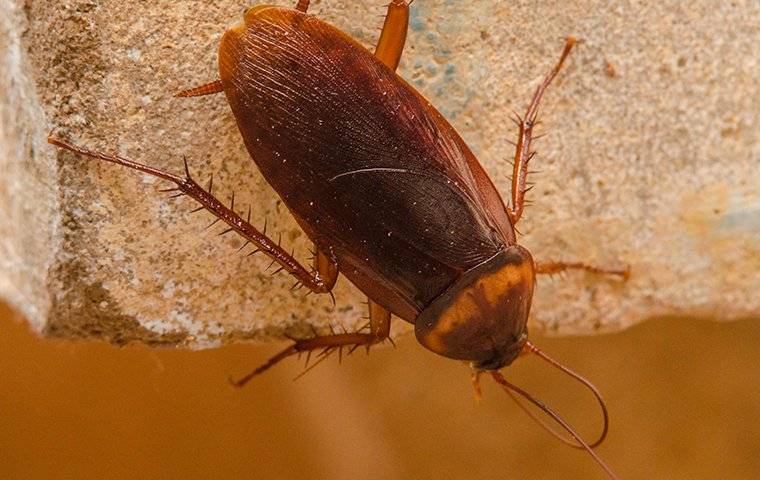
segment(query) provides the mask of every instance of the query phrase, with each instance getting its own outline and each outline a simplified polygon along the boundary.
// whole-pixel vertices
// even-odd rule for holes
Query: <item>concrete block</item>
[[[534,2],[417,0],[413,5],[409,39],[400,72],[452,121],[507,197],[515,129],[509,119],[512,111],[523,112],[539,80],[555,61],[568,34],[584,39],[547,95],[540,116],[549,135],[538,142],[532,201],[520,225],[521,241],[539,259],[581,260],[602,265],[631,264],[633,274],[627,283],[578,272],[539,281],[531,321],[533,331],[578,334],[615,331],[653,317],[673,315],[727,320],[760,315],[760,105],[759,2],[612,2]],[[45,336],[202,347],[243,339],[280,338],[283,334],[302,335],[331,324],[353,330],[365,314],[361,294],[343,278],[335,290],[337,306],[327,297],[290,292],[291,277],[265,273],[268,260],[234,253],[241,242],[231,235],[219,237],[220,226],[204,231],[210,215],[187,213],[194,207],[187,199],[170,200],[156,191],[161,184],[140,174],[56,151],[44,142],[50,129],[75,142],[180,173],[182,155],[186,155],[197,178],[215,174],[216,192],[235,192],[238,205],[251,204],[259,224],[265,219],[304,260],[309,244],[246,153],[223,96],[175,100],[172,93],[216,78],[216,48],[224,28],[239,21],[248,3],[231,1],[0,1],[0,293]],[[372,47],[385,9],[379,0],[323,0],[310,11]]]

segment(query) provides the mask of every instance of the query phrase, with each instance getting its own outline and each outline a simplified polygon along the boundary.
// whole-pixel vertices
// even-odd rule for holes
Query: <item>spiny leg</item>
[[[547,261],[543,262],[535,261],[535,272],[538,274],[554,274],[573,269],[586,271],[591,273],[611,275],[619,276],[627,280],[630,275],[630,267],[620,268],[607,268],[595,266],[579,262]]]
[[[310,0],[298,0],[297,4],[295,8],[295,9],[300,11],[306,13],[310,4]]]
[[[216,80],[206,84],[195,87],[181,91],[175,94],[175,97],[196,97],[220,93],[224,91],[223,84],[221,80]]]
[[[391,313],[373,301],[368,300],[369,322],[369,333],[363,333],[360,332],[332,334],[323,336],[316,336],[311,338],[298,340],[294,345],[297,352],[303,352],[321,349],[329,351],[334,349],[348,346],[352,347],[349,353],[351,353],[360,346],[364,346],[368,349],[372,345],[382,342],[389,338],[391,317]]]
[[[409,11],[409,7],[406,0],[392,0],[389,4],[383,27],[378,41],[374,55],[389,68],[395,71],[399,63],[404,48],[408,27]]]
[[[536,152],[531,151],[531,143],[533,139],[533,132],[536,122],[539,104],[545,90],[559,72],[566,58],[577,41],[574,37],[568,37],[563,51],[559,60],[555,66],[547,75],[543,81],[537,88],[530,104],[523,118],[517,118],[519,134],[515,155],[513,169],[511,206],[506,209],[513,226],[519,221],[523,211],[525,193],[530,189],[527,185],[528,164]]]
[[[218,219],[228,224],[230,228],[256,247],[260,251],[268,256],[283,269],[295,277],[304,285],[315,293],[328,293],[333,285],[328,286],[318,273],[312,273],[294,258],[276,242],[268,237],[245,220],[196,183],[191,176],[185,160],[185,178],[144,165],[122,157],[93,151],[70,144],[54,137],[50,136],[48,142],[59,147],[81,155],[98,159],[127,167],[176,184],[179,195],[187,195],[195,200]]]
[[[295,343],[280,352],[250,373],[238,380],[230,380],[235,387],[242,387],[256,376],[261,374],[286,358],[305,352],[309,355],[315,350],[323,350],[320,354],[320,360],[337,350],[342,354],[342,348],[350,347],[349,354],[363,345],[368,351],[370,346],[384,341],[389,338],[391,317],[391,313],[379,305],[370,300],[368,304],[369,314],[369,333],[356,332],[352,333],[341,333],[296,340]]]

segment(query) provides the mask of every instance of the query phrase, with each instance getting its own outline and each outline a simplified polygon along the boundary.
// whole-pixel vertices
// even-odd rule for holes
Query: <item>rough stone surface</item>
[[[550,135],[540,141],[530,207],[520,225],[521,241],[539,259],[581,260],[603,265],[631,264],[633,274],[627,283],[577,272],[539,281],[531,328],[566,334],[616,330],[661,315],[703,316],[723,320],[760,315],[760,118],[760,5],[757,1],[711,2],[564,2],[418,0],[413,4],[410,34],[400,72],[438,106],[465,138],[506,197],[515,128],[509,120],[512,110],[523,111],[536,85],[556,58],[568,33],[584,39],[544,101],[542,120]],[[224,28],[239,21],[247,1],[0,1],[0,295],[24,312],[36,329],[48,336],[94,338],[203,347],[234,339],[301,334],[331,323],[352,329],[364,314],[361,294],[344,279],[339,280],[334,311],[329,297],[291,293],[289,276],[265,274],[266,259],[235,254],[238,238],[217,236],[221,226],[203,232],[209,214],[189,214],[193,204],[157,193],[160,182],[122,169],[60,153],[43,143],[49,129],[78,143],[178,172],[186,154],[197,177],[215,174],[216,192],[235,192],[239,206],[251,202],[255,218],[268,223],[305,260],[309,243],[250,161],[222,96],[176,100],[171,93],[215,78],[216,48]],[[384,8],[378,0],[323,0],[310,11],[370,46],[376,39]]]

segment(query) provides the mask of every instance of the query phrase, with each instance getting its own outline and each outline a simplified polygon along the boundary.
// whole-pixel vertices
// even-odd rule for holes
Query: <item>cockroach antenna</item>
[[[481,392],[479,378],[482,373],[489,373],[497,384],[501,386],[504,390],[527,415],[556,438],[571,447],[587,451],[608,476],[613,479],[619,478],[603,460],[592,450],[602,444],[607,435],[609,427],[609,417],[606,405],[599,391],[591,382],[552,358],[529,342],[526,342],[522,352],[535,354],[548,363],[579,382],[591,391],[599,404],[602,412],[603,423],[602,431],[596,440],[589,442],[584,441],[568,423],[557,413],[543,402],[521,388],[506,380],[498,370],[487,371],[483,370],[477,370],[473,373],[472,380],[476,399],[480,400]],[[571,436],[572,440],[567,439],[539,417],[533,414],[519,399],[516,394],[527,400],[547,415],[564,429]]]

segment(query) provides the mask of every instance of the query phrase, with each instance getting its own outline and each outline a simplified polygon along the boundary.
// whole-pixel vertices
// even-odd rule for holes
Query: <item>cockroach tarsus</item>
[[[244,23],[227,30],[220,42],[219,79],[177,93],[178,98],[225,93],[250,155],[314,245],[311,267],[305,266],[267,234],[266,219],[261,230],[252,225],[250,206],[245,219],[235,211],[234,193],[228,207],[212,194],[213,176],[204,190],[194,179],[185,159],[183,177],[118,156],[92,151],[50,136],[49,143],[75,153],[122,165],[173,183],[171,195],[191,197],[219,221],[228,225],[222,235],[234,231],[249,245],[272,260],[270,266],[296,277],[292,289],[306,287],[308,293],[330,294],[341,272],[368,297],[369,324],[355,332],[344,331],[299,339],[234,384],[239,387],[287,357],[307,353],[307,370],[337,351],[339,356],[389,340],[392,314],[413,324],[419,343],[442,356],[471,362],[476,396],[480,395],[479,377],[486,372],[535,420],[570,446],[586,450],[611,478],[616,476],[593,451],[607,436],[608,414],[600,393],[590,382],[552,359],[528,342],[527,324],[536,275],[576,270],[627,277],[630,270],[602,268],[581,262],[535,261],[528,250],[518,245],[515,227],[524,212],[534,134],[540,101],[577,41],[569,36],[555,66],[538,86],[524,116],[515,118],[518,128],[509,205],[505,204],[483,168],[455,130],[421,94],[395,74],[406,40],[410,6],[405,0],[391,0],[374,55],[344,33],[308,14],[309,0],[298,0],[295,9],[267,6],[252,7],[244,14]],[[503,377],[499,370],[527,352],[535,354],[590,389],[602,408],[604,430],[594,442],[586,442],[550,408]],[[571,440],[564,438],[532,413],[518,400],[518,396],[532,403],[570,434]],[[320,351],[316,362],[308,366],[313,351]]]

